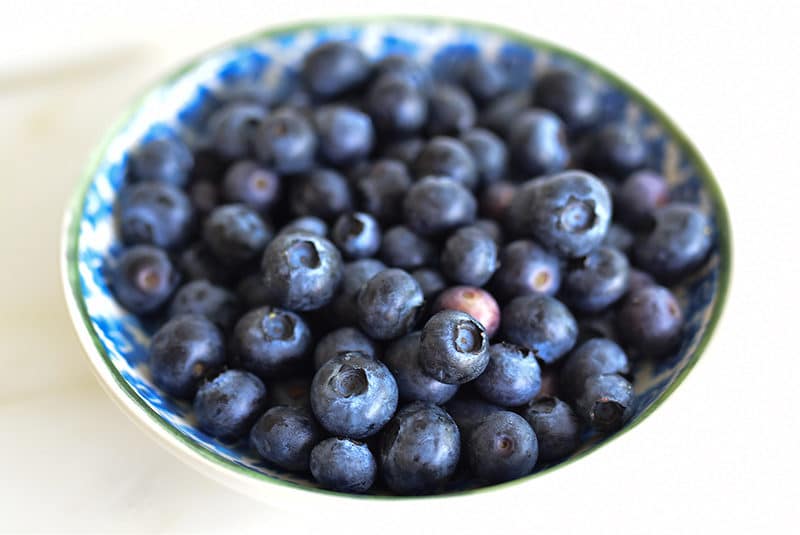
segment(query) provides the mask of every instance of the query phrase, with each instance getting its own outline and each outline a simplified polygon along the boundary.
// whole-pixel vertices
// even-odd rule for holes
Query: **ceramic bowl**
[[[351,498],[320,490],[309,477],[286,472],[261,462],[246,445],[222,443],[195,428],[189,405],[169,398],[154,386],[149,375],[146,356],[150,329],[117,305],[109,287],[105,266],[122,250],[112,219],[112,205],[122,184],[129,150],[142,139],[168,131],[178,132],[192,144],[203,144],[202,122],[226,92],[241,90],[256,81],[278,92],[291,90],[299,60],[317,42],[343,38],[357,43],[374,59],[395,51],[409,54],[431,65],[438,76],[446,76],[478,54],[505,63],[520,80],[557,64],[583,71],[603,96],[605,116],[627,122],[643,134],[655,157],[655,164],[669,181],[674,197],[698,204],[714,221],[715,245],[707,264],[677,291],[686,314],[685,340],[674,356],[655,364],[640,366],[635,376],[636,412],[621,434],[640,423],[676,388],[702,355],[722,310],[731,266],[729,225],[723,200],[709,169],[688,139],[651,101],[605,68],[562,48],[509,30],[472,23],[422,19],[384,19],[314,23],[268,30],[207,52],[157,83],[134,103],[97,149],[67,211],[64,228],[62,262],[66,298],[76,328],[95,371],[104,387],[132,418],[179,457],[212,477],[258,498],[272,500],[277,493],[291,497],[300,493],[321,498],[397,500],[402,498],[374,496]],[[595,436],[563,464],[544,468],[526,478],[488,488],[494,490],[516,485],[536,485],[542,476],[597,449],[605,441]],[[479,493],[474,481],[456,481],[446,496]]]

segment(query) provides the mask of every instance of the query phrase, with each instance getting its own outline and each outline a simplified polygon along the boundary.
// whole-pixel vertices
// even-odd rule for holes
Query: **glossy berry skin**
[[[504,177],[507,168],[508,154],[506,146],[498,136],[489,130],[481,128],[473,128],[463,133],[460,138],[471,154],[477,169],[478,181],[482,184],[486,185],[497,181]]]
[[[489,362],[488,337],[484,327],[470,315],[456,310],[443,310],[433,315],[424,326],[421,334],[419,359],[424,372],[441,382],[449,384],[462,384],[477,378],[485,369]]]
[[[213,375],[225,365],[225,349],[222,333],[213,323],[201,316],[184,315],[167,321],[151,338],[149,360],[150,370],[154,383],[168,394],[183,399],[191,399],[199,386],[205,378]]]
[[[128,245],[147,244],[171,250],[186,243],[191,233],[194,220],[191,202],[184,192],[166,183],[151,181],[126,186],[120,193],[115,208],[115,218],[123,242]]]
[[[399,54],[389,54],[375,64],[374,69],[377,80],[388,75],[406,80],[420,92],[425,93],[430,89],[431,81],[431,74],[427,68],[422,65],[413,58],[407,55],[398,53]]]
[[[635,260],[638,265],[662,281],[673,281],[695,270],[705,260],[711,247],[713,234],[711,224],[708,218],[699,208],[689,204],[675,203],[659,209],[654,213],[655,226],[652,231],[637,242],[634,248]]]
[[[648,147],[638,132],[631,127],[623,123],[612,123],[605,126],[592,135],[588,140],[582,160],[586,168],[595,173],[606,174],[620,178],[626,177],[634,171],[647,165]]]
[[[432,308],[433,312],[444,310],[457,310],[468,314],[481,323],[486,331],[487,337],[492,338],[499,328],[500,322],[500,309],[492,294],[480,288],[469,286],[454,286],[443,291],[437,298]]]
[[[512,159],[521,172],[532,177],[548,174],[563,170],[566,166],[570,158],[570,151],[567,143],[566,130],[560,119],[554,113],[541,109],[529,109],[516,116],[510,124],[507,138]]]
[[[367,445],[349,439],[332,437],[324,440],[315,446],[311,452],[310,461],[310,469],[313,477],[323,487],[334,491],[359,494],[368,491],[372,486],[377,474],[377,464]]]
[[[312,382],[311,395],[311,407],[317,419],[326,430],[335,435],[349,438],[362,439],[377,433],[389,420],[395,412],[398,401],[398,389],[394,377],[383,363],[357,352],[351,352],[338,355],[327,362],[317,371]]]
[[[278,235],[265,249],[261,264],[264,282],[273,303],[292,310],[301,311],[315,310],[328,304],[334,297],[342,277],[343,261],[337,248],[327,239],[301,232]]]
[[[118,302],[128,311],[135,314],[146,314],[158,311],[169,299],[180,282],[180,274],[174,267],[166,253],[162,250],[151,246],[141,245],[129,248],[124,251],[111,271],[110,276],[110,286]]]
[[[523,91],[517,91],[500,96],[486,105],[481,112],[478,119],[478,125],[489,129],[501,137],[505,138],[514,119],[531,106],[531,95],[529,91],[525,90]]]
[[[343,105],[329,105],[318,108],[314,114],[314,122],[318,134],[320,155],[332,165],[339,166],[353,165],[366,157],[372,149],[375,137],[371,120],[368,115],[352,107]]]
[[[489,362],[485,370],[475,381],[475,386],[483,398],[492,403],[503,406],[510,407],[520,406],[533,400],[541,388],[541,372],[540,367],[533,353],[526,349],[509,343],[499,343],[489,347]]]
[[[446,241],[441,256],[441,267],[442,273],[454,282],[465,285],[482,286],[491,278],[498,266],[498,254],[497,245],[490,235],[474,227],[465,227],[455,231]]]
[[[550,110],[560,117],[569,132],[574,134],[594,125],[600,117],[601,109],[601,102],[599,96],[586,77],[568,70],[560,69],[550,71],[541,76],[537,81],[534,93],[534,102],[536,106]]]
[[[272,381],[267,384],[267,402],[269,407],[285,405],[284,406],[300,407],[310,410],[310,401],[311,377],[305,376],[297,376],[299,377],[280,378]]]
[[[379,255],[382,261],[390,266],[405,269],[413,269],[434,264],[436,260],[436,249],[432,243],[414,232],[405,226],[396,226],[387,230],[383,236]]]
[[[413,164],[425,144],[424,140],[418,137],[411,137],[393,141],[384,145],[380,155],[384,158],[395,160],[409,166]]]
[[[316,134],[312,125],[304,115],[294,108],[285,107],[272,111],[262,122],[254,134],[253,143],[256,155],[265,166],[280,174],[307,172],[313,165],[318,143]]]
[[[627,355],[619,345],[610,339],[602,338],[592,338],[579,345],[567,358],[560,372],[560,386],[567,399],[576,400],[581,397],[585,381],[590,377],[598,375],[612,374],[627,375],[631,369]]]
[[[414,175],[418,178],[423,178],[430,175],[448,177],[465,187],[469,189],[475,189],[478,184],[478,171],[475,161],[466,145],[457,139],[443,136],[436,136],[424,145],[413,166]]]
[[[339,216],[332,229],[331,236],[333,243],[337,245],[342,254],[349,259],[356,259],[373,256],[379,249],[381,242],[381,232],[377,221],[369,214],[362,212],[354,212]]]
[[[412,183],[405,164],[397,160],[383,159],[372,164],[366,174],[358,179],[355,188],[360,208],[373,216],[382,224],[386,225],[400,221],[403,215],[403,200]]]
[[[666,288],[656,285],[643,287],[629,293],[623,301],[617,319],[617,327],[623,339],[642,355],[658,357],[666,354],[677,347],[680,342],[683,325],[683,314],[680,306],[673,294]]]
[[[249,311],[240,318],[235,327],[231,339],[231,354],[237,365],[255,374],[265,380],[290,374],[305,365],[312,343],[311,332],[303,319],[292,312],[266,306]]]
[[[203,239],[212,253],[223,263],[229,265],[240,265],[257,257],[262,251],[272,237],[272,231],[254,210],[240,204],[222,205],[213,211],[206,220],[203,227]]]
[[[177,187],[181,187],[186,184],[193,164],[192,154],[188,148],[180,139],[172,137],[159,137],[143,142],[132,151],[131,158],[131,163],[133,174],[138,180],[159,182]]]
[[[434,87],[430,93],[426,131],[430,136],[451,135],[458,135],[472,127],[476,120],[476,111],[474,103],[468,93],[456,86],[447,84],[441,84]]]
[[[200,386],[193,402],[193,407],[199,428],[210,435],[226,440],[235,440],[247,434],[255,422],[263,413],[266,408],[267,392],[261,380],[253,374],[240,370],[227,370],[208,382]]]
[[[470,431],[465,444],[465,454],[472,472],[481,480],[491,483],[496,483],[513,480],[529,474],[535,466],[538,456],[538,443],[537,438],[530,426],[522,417],[515,413],[507,411],[499,411],[486,416]]]
[[[411,134],[421,129],[427,120],[428,106],[427,99],[411,81],[400,75],[390,74],[381,77],[374,82],[366,97],[366,107],[376,128],[385,135],[406,135]]]
[[[632,414],[634,401],[633,389],[631,383],[619,375],[613,374],[592,376],[586,379],[581,397],[577,401],[576,408],[579,416],[596,430],[602,433],[609,433],[619,430]]]
[[[205,280],[195,280],[187,283],[177,290],[169,308],[169,317],[173,318],[183,314],[194,314],[206,317],[224,331],[230,331],[239,316],[241,308],[238,299],[235,294],[224,288],[212,284]]]
[[[413,185],[409,190],[403,202],[403,207],[406,223],[412,230],[423,236],[435,236],[444,234],[458,227],[471,223],[475,220],[477,209],[477,203],[470,191],[451,179],[444,177],[436,177],[432,176],[424,178]]]
[[[357,352],[370,358],[376,358],[378,351],[377,345],[363,333],[358,329],[351,327],[343,327],[332,331],[319,339],[315,348],[313,357],[315,369],[319,369],[328,361],[340,354],[351,352]]]
[[[426,301],[434,298],[447,287],[447,282],[439,271],[431,268],[421,268],[411,272],[412,277],[415,279],[420,286]]]
[[[317,168],[293,183],[290,192],[290,205],[293,213],[299,216],[313,216],[328,221],[333,221],[340,215],[348,212],[352,209],[353,203],[352,195],[346,179],[339,173],[331,169]]]
[[[282,406],[277,406],[271,408],[260,417],[253,427],[250,433],[250,444],[263,459],[284,469],[299,472],[308,472],[311,452],[314,447],[324,436],[308,409],[298,407]]]
[[[316,97],[328,99],[338,96],[355,89],[367,80],[370,72],[369,61],[361,50],[356,46],[350,43],[338,41],[332,41],[318,46],[309,52],[305,57],[302,68],[302,75],[306,85]]]
[[[450,400],[444,407],[457,425],[461,434],[462,442],[465,441],[472,429],[486,416],[494,413],[505,411],[501,406],[494,405],[480,399],[457,399]]]
[[[358,321],[357,302],[358,293],[363,285],[376,274],[387,268],[383,263],[375,259],[363,259],[343,264],[343,275],[338,292],[331,304],[331,311],[341,325],[357,325]]]
[[[517,240],[508,244],[500,251],[499,260],[499,267],[494,275],[491,285],[493,293],[500,299],[505,301],[521,295],[554,295],[561,286],[561,270],[558,258],[550,253],[533,241],[529,240]]]
[[[479,103],[484,103],[493,100],[505,92],[509,86],[507,74],[499,64],[480,60],[477,60],[470,63],[465,70],[463,76],[463,85],[475,100]]]
[[[231,166],[226,173],[222,185],[222,195],[228,203],[241,203],[259,212],[265,212],[279,200],[281,192],[281,181],[277,174],[263,167],[255,161],[243,160]]]
[[[387,269],[380,272],[368,280],[361,288],[357,297],[357,312],[358,322],[364,332],[373,339],[380,340],[388,340],[404,335],[412,330],[422,310],[424,299],[421,288],[414,278],[405,271],[398,269]]]
[[[670,199],[669,187],[664,177],[652,171],[642,170],[629,175],[617,189],[614,195],[615,207],[615,215],[628,226],[635,229],[645,229],[652,221],[653,212],[669,203]]]
[[[267,116],[267,111],[262,105],[246,101],[233,101],[223,106],[212,114],[208,122],[208,131],[211,145],[218,154],[227,159],[240,159],[249,156],[253,149],[252,144],[255,131]]]
[[[550,462],[564,458],[576,450],[580,442],[580,424],[578,418],[568,404],[556,397],[544,397],[533,402],[523,409],[522,415],[534,431],[538,442],[538,459],[543,462]]]
[[[566,306],[554,298],[544,295],[529,295],[515,298],[503,308],[501,324],[505,341],[525,347],[533,351],[536,357],[546,363],[554,362],[571,350],[577,340],[577,322]]]
[[[326,222],[319,218],[314,216],[302,216],[291,221],[282,227],[279,233],[282,234],[291,233],[299,231],[306,232],[321,237],[326,237],[328,230],[328,226]]]
[[[581,259],[574,262],[572,266],[565,274],[562,286],[562,295],[565,300],[572,308],[582,312],[595,313],[602,311],[617,301],[627,292],[630,268],[627,257],[616,249],[608,247],[599,247]]]
[[[440,405],[451,399],[458,390],[458,385],[442,383],[431,377],[424,372],[419,362],[420,340],[421,332],[412,332],[394,341],[387,347],[383,361],[392,373],[396,380],[401,401],[424,401]]]
[[[496,220],[503,221],[506,217],[506,212],[510,206],[512,201],[516,194],[518,186],[512,182],[502,181],[488,184],[479,196],[480,212],[483,216]]]
[[[507,221],[510,227],[520,235],[534,238],[546,248],[563,257],[572,258],[586,255],[602,242],[606,234],[611,220],[612,208],[610,195],[601,181],[592,175],[579,171],[567,171],[562,173],[525,182],[512,202],[507,214]]]
[[[382,476],[388,487],[395,493],[409,495],[416,495],[433,493],[441,488],[455,472],[461,451],[459,430],[452,418],[441,408],[433,404],[421,402],[414,402],[400,409],[382,433],[380,447],[380,467]]]
[[[505,243],[505,235],[502,226],[496,220],[483,218],[477,220],[470,226],[481,231],[490,237],[499,248]]]

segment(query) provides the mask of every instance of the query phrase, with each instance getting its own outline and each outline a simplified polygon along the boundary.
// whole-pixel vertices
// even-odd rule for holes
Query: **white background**
[[[0,316],[0,532],[170,532],[305,533],[321,521],[328,530],[369,533],[582,533],[796,533],[799,467],[800,311],[800,236],[800,112],[800,13],[797,2],[687,1],[654,2],[480,1],[371,2],[277,0],[200,2],[131,1],[132,2],[1,2],[0,7]],[[565,45],[610,67],[652,97],[688,133],[706,157],[723,187],[733,222],[735,257],[732,290],[723,320],[706,355],[668,402],[635,430],[585,460],[529,484],[523,497],[487,496],[484,501],[377,515],[366,505],[358,511],[281,512],[224,488],[181,464],[139,432],[105,396],[93,378],[65,313],[58,274],[58,232],[62,209],[92,146],[127,100],[157,76],[191,54],[236,35],[274,24],[311,18],[400,12],[448,15],[503,24]]]

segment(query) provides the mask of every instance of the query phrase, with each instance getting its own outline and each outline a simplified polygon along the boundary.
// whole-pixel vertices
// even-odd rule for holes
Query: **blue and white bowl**
[[[641,132],[655,154],[660,169],[671,185],[674,197],[699,204],[715,224],[715,246],[707,265],[677,292],[687,317],[686,335],[680,350],[670,359],[640,368],[635,376],[636,412],[622,433],[644,420],[680,383],[699,358],[709,340],[723,306],[731,267],[730,230],[722,196],[706,164],[682,132],[648,99],[604,68],[561,48],[509,30],[470,23],[435,20],[395,19],[370,21],[315,23],[269,30],[208,52],[166,77],[131,106],[97,150],[67,212],[64,225],[62,263],[65,292],[72,318],[94,369],[106,389],[125,411],[173,452],[208,475],[259,498],[273,500],[277,494],[290,497],[302,493],[324,499],[338,495],[319,489],[308,476],[289,473],[263,463],[245,444],[235,445],[220,442],[195,428],[189,404],[171,399],[152,384],[147,365],[147,348],[151,330],[117,304],[109,288],[106,268],[122,250],[112,219],[112,206],[124,180],[127,157],[139,141],[153,135],[178,134],[195,146],[203,144],[205,118],[227,93],[245,91],[256,82],[268,85],[275,92],[292,91],[299,62],[308,50],[325,39],[351,39],[375,59],[393,52],[407,53],[432,66],[437,76],[447,76],[478,54],[504,63],[523,80],[552,65],[566,65],[584,72],[604,97],[606,117],[624,120]],[[564,462],[574,461],[597,449],[604,442],[597,436]],[[457,481],[448,496],[472,494],[477,486],[474,481]],[[563,463],[491,489],[531,483]]]

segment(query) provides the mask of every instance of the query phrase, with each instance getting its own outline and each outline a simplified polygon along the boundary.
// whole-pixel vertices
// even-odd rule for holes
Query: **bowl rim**
[[[401,15],[317,19],[278,25],[250,33],[219,44],[194,56],[147,86],[128,106],[107,131],[96,146],[66,207],[61,230],[60,265],[62,284],[69,314],[95,374],[106,392],[141,428],[184,462],[238,491],[246,487],[257,493],[262,481],[282,487],[296,496],[309,497],[309,493],[342,500],[425,501],[471,496],[523,484],[558,469],[564,468],[611,443],[636,427],[665,402],[683,381],[705,351],[721,317],[729,289],[732,267],[731,225],[724,198],[714,175],[696,147],[674,121],[651,100],[623,78],[589,58],[562,46],[501,25],[449,17]],[[684,369],[680,371],[671,384],[640,414],[621,430],[566,461],[513,481],[472,489],[427,496],[361,495],[346,494],[282,480],[237,464],[208,449],[176,429],[146,403],[113,366],[92,326],[80,285],[77,253],[80,224],[88,188],[109,145],[131,118],[151,92],[174,81],[216,53],[269,37],[329,26],[365,26],[370,24],[394,22],[402,24],[444,25],[493,33],[520,44],[564,56],[610,80],[653,116],[678,145],[697,170],[712,202],[719,238],[719,270],[718,287],[708,324]]]

